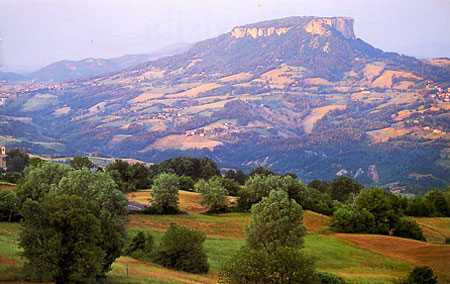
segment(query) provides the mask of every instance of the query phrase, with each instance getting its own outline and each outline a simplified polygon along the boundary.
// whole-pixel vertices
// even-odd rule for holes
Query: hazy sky
[[[258,1],[250,0],[0,0],[0,30],[3,35],[2,48],[3,70],[31,69],[64,59],[74,60],[89,57],[100,57],[107,58],[120,56],[125,54],[146,53],[174,43],[185,42],[194,42],[213,37],[228,32],[235,26],[254,22],[291,16],[349,16],[355,19],[354,27],[356,36],[377,47],[387,51],[393,51],[422,58],[437,57],[450,57],[450,0],[262,0]]]

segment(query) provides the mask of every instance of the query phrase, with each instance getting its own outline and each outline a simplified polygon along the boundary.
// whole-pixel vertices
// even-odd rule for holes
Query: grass
[[[372,235],[335,234],[328,231],[329,217],[309,211],[304,211],[304,224],[309,234],[305,238],[305,252],[315,257],[318,270],[336,273],[356,283],[378,284],[391,283],[392,279],[406,275],[417,265],[429,265],[435,270],[442,281],[450,281],[450,273],[446,265],[450,259],[450,246],[439,245],[386,236]],[[129,215],[130,221],[127,225],[127,231],[130,238],[139,230],[149,231],[153,236],[155,243],[158,244],[171,221],[207,233],[207,239],[203,245],[211,268],[208,274],[198,275],[167,269],[146,260],[138,260],[127,257],[121,257],[113,264],[112,271],[107,274],[107,283],[217,283],[217,274],[223,264],[233,256],[245,242],[245,225],[249,223],[250,213],[231,213],[212,215],[204,214],[205,208],[198,205],[199,195],[191,192],[180,192],[180,206],[190,213],[183,215]],[[23,262],[18,255],[20,251],[17,245],[20,224],[0,222],[0,281],[18,281],[21,275],[20,270]],[[448,234],[450,227],[450,218],[415,218],[419,223],[442,234]],[[149,190],[127,195],[138,202],[146,203],[149,196]],[[126,276],[126,265],[128,265],[128,280]]]
[[[428,242],[439,244],[445,244],[445,237],[450,237],[450,218],[427,218],[417,217],[413,219],[420,224],[423,230],[424,230],[424,234]]]

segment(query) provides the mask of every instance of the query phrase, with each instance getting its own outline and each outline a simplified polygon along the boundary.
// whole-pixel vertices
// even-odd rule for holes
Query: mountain
[[[23,80],[26,78],[23,75],[11,72],[1,72],[0,70],[0,80],[11,81],[18,81]]]
[[[195,44],[187,52],[146,62],[121,70],[49,86],[10,92],[6,102],[0,109],[1,131],[6,145],[20,145],[38,153],[82,154],[96,151],[109,156],[129,156],[152,162],[179,155],[210,156],[222,167],[248,170],[259,165],[281,172],[293,172],[306,181],[316,178],[331,179],[337,175],[349,175],[367,186],[385,186],[397,191],[421,187],[442,187],[449,183],[450,153],[450,93],[450,71],[447,59],[425,60],[382,51],[356,37],[353,30],[353,19],[345,17],[291,17],[236,27],[230,32]]]
[[[92,76],[124,69],[128,67],[159,58],[160,57],[181,53],[187,50],[192,45],[187,43],[178,43],[160,49],[148,54],[141,54],[125,55],[120,57],[108,59],[96,58],[88,58],[76,61],[65,60],[56,62],[23,76],[11,73],[3,74],[5,75],[0,74],[0,79],[3,78],[8,81],[21,81],[26,80],[44,83],[57,83],[72,79],[79,79],[77,78]]]

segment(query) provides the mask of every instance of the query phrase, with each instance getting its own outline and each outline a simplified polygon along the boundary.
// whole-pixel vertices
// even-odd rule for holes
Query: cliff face
[[[352,39],[356,38],[354,34],[353,28],[353,24],[354,20],[352,18],[344,17],[336,17],[332,18],[315,18],[306,25],[304,29],[308,32],[315,34],[324,34],[330,27],[340,32],[345,38]]]
[[[266,28],[259,28],[255,27],[251,28],[239,27],[237,27],[232,30],[231,35],[232,37],[237,38],[241,38],[245,36],[250,36],[253,38],[255,38],[263,36],[269,36],[275,33],[275,34],[280,35],[285,33],[291,29],[291,27],[279,28],[270,27]]]
[[[352,18],[344,17],[323,18],[313,17],[292,17],[280,25],[279,22],[272,25],[270,21],[241,27],[237,27],[232,30],[231,35],[234,38],[241,38],[247,36],[249,36],[253,38],[269,36],[273,34],[280,35],[286,33],[292,29],[303,29],[307,32],[320,35],[329,34],[331,28],[341,33],[346,39],[355,39],[353,28],[353,24],[354,20]]]

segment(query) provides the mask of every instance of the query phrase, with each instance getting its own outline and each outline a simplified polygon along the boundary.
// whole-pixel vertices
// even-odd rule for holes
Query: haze
[[[159,0],[112,0],[68,0],[64,1],[50,0],[0,0],[0,30],[3,36],[0,53],[3,64],[2,71],[28,72],[57,61],[66,59],[75,60],[91,57],[111,58],[127,54],[148,53],[174,43],[199,41],[228,32],[235,26],[254,22],[291,16],[349,16],[355,19],[355,35],[383,51],[392,51],[421,58],[450,57],[450,1],[446,0],[318,0],[314,1],[302,0],[245,0]]]

